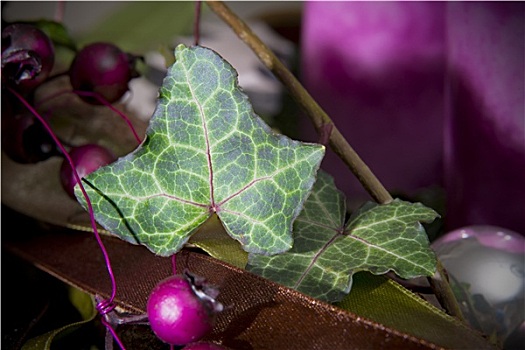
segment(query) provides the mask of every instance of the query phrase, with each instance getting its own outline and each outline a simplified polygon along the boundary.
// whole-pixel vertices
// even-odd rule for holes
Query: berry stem
[[[76,90],[71,90],[62,90],[52,94],[44,99],[35,107],[38,108],[45,103],[64,94],[69,93],[73,93],[82,96],[92,97],[98,100],[102,104],[120,116],[126,123],[130,129],[139,145],[142,141],[135,129],[130,119],[122,112],[116,108],[102,97],[101,95],[95,92],[84,91]]]
[[[63,0],[58,0],[57,3],[54,16],[54,21],[60,23],[62,23],[64,18],[66,2]]]
[[[131,130],[135,138],[139,144],[143,141],[141,139],[138,135],[130,120],[126,115],[116,108],[102,97],[101,95],[95,92],[83,91],[77,90],[73,90],[72,92],[78,95],[83,96],[93,97],[95,98],[101,103],[111,110],[119,115],[127,124]]]
[[[120,339],[117,334],[114,328],[106,321],[104,317],[102,317],[101,320],[101,322],[105,325],[106,329],[110,332],[113,338],[117,343],[122,350],[125,350],[125,347]]]

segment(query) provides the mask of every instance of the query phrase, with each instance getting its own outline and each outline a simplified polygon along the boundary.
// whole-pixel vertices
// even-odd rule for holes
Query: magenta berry
[[[160,282],[152,291],[147,303],[147,313],[150,325],[157,337],[166,343],[181,346],[199,340],[211,331],[214,325],[216,313],[222,310],[222,305],[215,300],[216,290],[198,281],[189,274],[172,276]]]
[[[102,166],[107,165],[116,160],[115,156],[111,151],[106,148],[96,144],[88,144],[72,148],[69,153],[78,173],[81,178],[96,170]],[[76,177],[75,177],[70,165],[65,158],[60,169],[60,178],[63,187],[71,198],[75,199],[74,188],[77,183]]]
[[[70,81],[73,89],[85,92],[93,92],[98,94],[109,103],[113,103],[119,100],[129,89],[128,84],[131,79],[139,75],[135,69],[136,57],[125,52],[115,45],[111,43],[103,42],[96,42],[88,45],[81,49],[74,58],[69,71]],[[92,104],[102,104],[97,99],[83,95],[79,95],[83,100]]]
[[[55,58],[54,56],[55,52],[53,44],[49,37],[41,30],[32,24],[22,23],[14,23],[6,26],[2,31],[2,82],[21,92],[28,92],[34,89],[42,83],[49,75],[53,67]]]

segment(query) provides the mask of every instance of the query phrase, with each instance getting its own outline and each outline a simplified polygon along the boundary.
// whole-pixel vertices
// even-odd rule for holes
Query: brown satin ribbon
[[[440,348],[423,340],[386,327],[307,296],[220,261],[202,253],[185,249],[177,255],[177,268],[179,272],[186,268],[195,274],[205,277],[211,283],[221,288],[218,300],[227,307],[218,316],[214,331],[205,339],[220,343],[232,349],[433,349]],[[67,283],[89,293],[108,297],[112,289],[101,251],[92,233],[81,232],[54,227],[22,238],[3,240],[3,249],[32,263],[41,269]],[[156,256],[144,247],[133,245],[113,237],[102,237],[111,261],[117,284],[116,303],[126,310],[136,313],[143,313],[150,290],[161,280],[172,274],[172,259]]]

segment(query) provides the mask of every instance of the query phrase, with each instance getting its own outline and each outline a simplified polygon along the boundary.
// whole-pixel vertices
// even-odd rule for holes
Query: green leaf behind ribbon
[[[441,346],[448,349],[467,349],[492,348],[488,341],[484,345],[478,344],[469,344],[466,338],[477,334],[481,340],[482,334],[446,313],[418,295],[411,292],[396,282],[384,276],[378,276],[365,272],[355,273],[352,292],[335,305],[341,308],[366,318],[396,329],[401,332],[405,332],[416,337]]]
[[[75,331],[94,320],[97,315],[97,312],[94,306],[93,299],[91,295],[73,287],[69,286],[69,297],[72,304],[79,312],[81,316],[81,320],[67,325],[30,339],[23,345],[21,350],[48,350],[52,349],[53,343],[67,336],[73,336]]]

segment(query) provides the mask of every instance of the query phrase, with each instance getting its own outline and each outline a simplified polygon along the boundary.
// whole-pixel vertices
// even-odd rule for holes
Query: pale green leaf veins
[[[83,182],[93,206],[97,222],[124,240],[137,244],[143,244],[156,254],[167,256],[178,252],[196,229],[215,213],[230,236],[240,242],[246,252],[270,255],[287,251],[293,246],[292,226],[312,188],[324,151],[324,146],[295,141],[283,135],[274,133],[254,112],[249,101],[238,85],[236,72],[231,65],[213,51],[204,47],[179,45],[175,50],[176,62],[171,66],[160,90],[160,95],[143,143],[133,152],[87,176]],[[78,199],[85,208],[86,203],[77,185],[76,193]]]
[[[420,222],[432,222],[438,215],[435,211],[418,203],[410,203],[396,199],[388,204],[380,205],[369,203],[353,214],[349,221],[345,223],[346,206],[344,196],[336,188],[331,177],[327,173],[319,172],[317,181],[301,213],[294,223],[295,240],[293,248],[285,253],[270,257],[250,253],[247,269],[252,272],[325,301],[333,302],[341,300],[351,289],[353,273],[364,270],[377,274],[383,274],[391,270],[404,278],[411,278],[424,275],[430,276],[435,272],[436,258],[430,247],[426,233]]]

